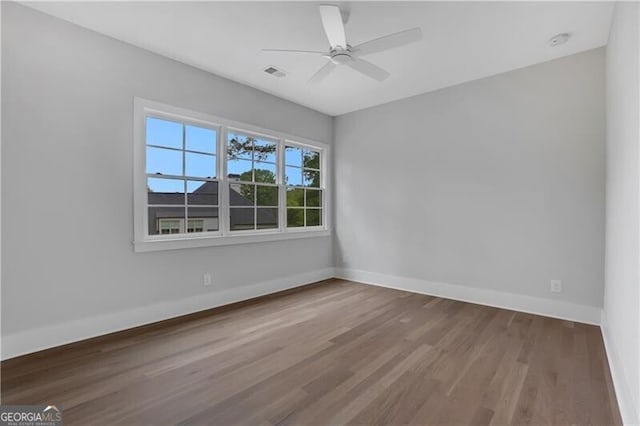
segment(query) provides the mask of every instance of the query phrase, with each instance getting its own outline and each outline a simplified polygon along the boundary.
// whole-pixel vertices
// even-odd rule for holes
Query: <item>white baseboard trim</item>
[[[630,385],[622,368],[622,364],[613,340],[609,336],[605,315],[603,312],[601,329],[605,348],[618,404],[623,423],[628,426],[635,425],[640,425],[640,412],[636,411],[639,409],[634,402]]]
[[[335,277],[358,282],[434,296],[523,312],[596,325],[600,325],[601,317],[601,307],[581,305],[568,302],[479,288],[435,282],[412,278],[394,276],[352,269],[335,268]]]
[[[243,286],[195,296],[175,301],[164,302],[139,308],[56,324],[2,336],[2,360],[74,342],[163,320],[265,295],[319,281],[333,277],[333,268],[323,269]]]

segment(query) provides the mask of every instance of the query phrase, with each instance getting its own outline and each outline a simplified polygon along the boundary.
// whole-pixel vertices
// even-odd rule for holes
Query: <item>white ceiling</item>
[[[423,41],[389,51],[370,55],[365,58],[390,72],[392,76],[380,84],[346,67],[339,67],[324,81],[316,85],[307,84],[308,79],[327,61],[321,56],[263,53],[261,48],[281,48],[311,50],[327,50],[328,44],[321,23],[317,2],[33,2],[26,5],[143,48],[262,90],[331,115],[337,115],[530,65],[605,45],[607,41],[614,3],[600,2],[339,2],[349,14],[346,30],[349,43],[353,45],[391,33],[414,27],[422,27]],[[573,34],[568,44],[552,48],[546,43],[550,37],[563,31]],[[289,72],[285,78],[273,77],[261,71],[270,64]]]

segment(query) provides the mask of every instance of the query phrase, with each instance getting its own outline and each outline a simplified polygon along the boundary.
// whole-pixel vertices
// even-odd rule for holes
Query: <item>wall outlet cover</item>
[[[551,292],[556,293],[561,293],[562,291],[562,281],[560,280],[551,280],[550,284],[550,288]]]
[[[212,278],[210,273],[205,273],[203,277],[203,284],[204,286],[208,286],[212,285]]]

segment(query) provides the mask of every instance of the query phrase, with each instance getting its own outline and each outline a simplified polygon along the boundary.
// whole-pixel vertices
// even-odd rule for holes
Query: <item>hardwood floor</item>
[[[589,425],[621,424],[599,327],[342,281],[333,280],[295,291],[85,341],[2,362],[2,404],[56,404],[63,407],[65,425],[109,424],[222,424],[448,424],[568,424]]]

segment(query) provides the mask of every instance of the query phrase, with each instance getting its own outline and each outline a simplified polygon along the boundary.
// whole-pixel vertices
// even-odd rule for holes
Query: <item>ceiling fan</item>
[[[419,27],[406,30],[378,38],[353,46],[347,43],[343,20],[340,8],[336,5],[320,5],[319,7],[322,23],[330,46],[328,52],[301,50],[279,49],[261,49],[265,52],[308,54],[319,55],[331,59],[310,78],[309,83],[316,83],[321,81],[325,78],[339,65],[345,65],[365,75],[378,81],[383,81],[390,75],[387,71],[361,58],[361,56],[384,51],[421,40],[422,34]]]

